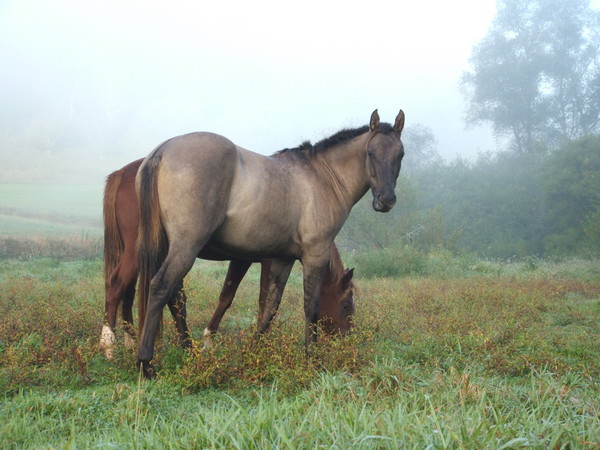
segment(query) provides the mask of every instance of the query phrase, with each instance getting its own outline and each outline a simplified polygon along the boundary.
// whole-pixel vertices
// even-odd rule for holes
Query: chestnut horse
[[[136,178],[136,186],[140,207],[140,221],[138,245],[140,260],[140,304],[147,304],[144,326],[138,345],[138,361],[147,379],[156,375],[152,364],[155,338],[163,310],[192,266],[197,255],[207,245],[230,257],[250,260],[271,258],[267,295],[258,326],[259,334],[267,329],[278,308],[282,293],[294,262],[299,259],[303,265],[306,350],[316,339],[321,287],[325,271],[330,262],[333,242],[355,203],[371,188],[374,210],[381,212],[390,211],[396,201],[395,188],[404,152],[401,136],[405,118],[401,110],[393,125],[380,123],[378,112],[374,111],[367,126],[351,130],[343,130],[313,146],[308,144],[295,149],[286,149],[269,157],[241,148],[223,136],[204,132],[187,134],[167,140],[150,153],[141,165]]]
[[[104,213],[104,271],[106,291],[104,325],[101,336],[100,344],[108,358],[112,358],[115,339],[114,331],[116,324],[118,306],[122,303],[122,315],[125,332],[126,345],[133,346],[133,317],[132,312],[138,268],[138,262],[135,248],[139,221],[138,202],[135,190],[135,178],[143,159],[139,159],[114,172],[108,176],[105,188],[103,209]],[[331,264],[327,267],[321,291],[322,300],[319,312],[319,317],[326,332],[344,334],[348,332],[352,325],[351,318],[354,312],[353,292],[355,287],[352,280],[353,269],[345,270],[335,244],[332,249]],[[217,306],[209,323],[204,332],[205,345],[210,347],[210,337],[217,331],[220,321],[232,302],[238,287],[252,262],[235,258],[230,264]],[[169,302],[169,307],[174,318],[181,343],[185,346],[189,344],[188,330],[185,318],[185,294],[180,290]],[[264,258],[261,262],[261,286],[259,299],[260,313],[262,315],[267,287],[270,260]],[[206,246],[197,257],[214,260],[225,260],[229,258]]]

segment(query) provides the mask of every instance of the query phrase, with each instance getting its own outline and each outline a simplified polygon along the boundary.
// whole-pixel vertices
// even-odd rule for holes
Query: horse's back
[[[161,145],[157,150],[162,152],[162,158],[204,164],[208,163],[213,159],[221,159],[228,156],[234,156],[237,152],[236,145],[231,141],[225,137],[215,133],[207,132],[194,132],[170,139]]]

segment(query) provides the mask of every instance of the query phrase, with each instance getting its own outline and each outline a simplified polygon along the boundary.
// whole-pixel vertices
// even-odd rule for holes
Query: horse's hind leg
[[[221,293],[219,297],[219,301],[213,315],[204,331],[204,344],[206,348],[211,347],[211,337],[218,329],[221,320],[227,310],[231,305],[237,290],[241,281],[244,277],[252,263],[247,261],[239,260],[231,260]]]
[[[150,282],[148,303],[145,320],[138,348],[138,360],[141,364],[146,378],[153,378],[155,374],[154,370],[150,363],[153,357],[155,339],[163,310],[182,282],[184,276],[188,273],[205,241],[191,248],[188,246],[171,244],[166,259]]]
[[[124,333],[125,348],[135,348],[135,332],[133,322],[133,312],[132,312],[135,295],[135,284],[137,280],[137,276],[134,276],[131,284],[123,297],[122,314]]]
[[[175,294],[169,299],[168,306],[175,322],[176,329],[178,333],[179,344],[184,348],[188,348],[191,347],[191,338],[187,324],[186,295],[183,289],[183,283],[181,282],[176,288]]]
[[[106,288],[105,311],[104,324],[101,335],[100,342],[100,347],[104,349],[105,355],[108,359],[112,358],[114,353],[115,335],[114,330],[115,330],[118,306],[123,298],[127,304],[131,291],[135,291],[136,274],[135,270],[128,270],[125,263],[125,259],[122,259],[117,266],[111,275]],[[133,294],[131,294],[131,301],[133,301]],[[124,315],[126,308],[124,304]]]

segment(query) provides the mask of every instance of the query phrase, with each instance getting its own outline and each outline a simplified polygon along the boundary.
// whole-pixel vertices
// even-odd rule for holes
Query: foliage
[[[424,208],[419,205],[422,192],[415,176],[409,178],[401,175],[398,180],[398,185],[396,189],[397,203],[391,211],[385,214],[375,213],[371,205],[371,196],[367,194],[364,198],[355,205],[347,221],[337,237],[338,244],[347,249],[358,253],[388,249],[391,253],[407,246],[413,246],[420,250],[443,247],[452,250],[456,250],[457,236],[446,221],[441,209],[434,206],[430,208]]]
[[[472,69],[463,75],[462,86],[469,104],[468,121],[472,124],[490,122],[498,135],[511,135],[514,147],[521,152],[533,151],[537,142],[543,142],[545,146],[555,147],[563,143],[598,131],[600,116],[600,53],[599,12],[590,9],[588,0],[561,1],[557,0],[499,0],[496,17],[487,35],[473,50],[471,59]]]
[[[546,210],[546,235],[545,240],[546,248],[553,253],[585,253],[600,251],[600,164],[600,136],[592,137],[590,136],[571,143],[551,155],[544,164],[543,176]]]
[[[411,174],[398,185],[399,204],[384,217],[374,214],[366,202],[356,206],[338,238],[338,242],[357,253],[364,261],[372,253],[372,267],[385,265],[387,260],[390,267],[402,265],[401,258],[407,258],[404,269],[390,269],[389,274],[407,270],[414,258],[409,255],[412,250],[427,254],[443,248],[455,255],[474,252],[482,256],[495,258],[524,257],[539,255],[599,255],[600,184],[600,136],[589,136],[569,143],[550,153],[545,152],[480,154],[474,162],[468,162],[458,159],[448,163],[435,164]]]
[[[431,166],[441,163],[442,159],[437,150],[437,142],[432,130],[427,127],[417,123],[406,127],[402,134],[402,140],[406,149],[409,149],[410,157],[403,161],[402,173],[413,173]]]
[[[542,254],[544,250],[540,231],[544,213],[539,169],[541,158],[540,154],[522,154],[500,153],[495,155],[483,154],[471,165],[458,161],[421,175],[416,181],[419,189],[425,193],[422,208],[439,208],[445,221],[458,237],[458,246],[468,251],[473,251],[489,257],[503,257]]]

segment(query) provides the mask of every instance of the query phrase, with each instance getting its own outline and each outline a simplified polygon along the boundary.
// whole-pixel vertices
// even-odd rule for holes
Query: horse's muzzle
[[[381,193],[373,196],[373,209],[376,211],[385,213],[392,209],[396,202],[396,196],[394,195],[390,197],[386,197]]]

